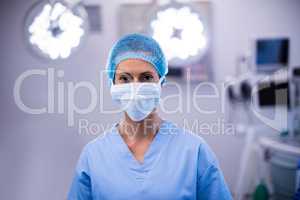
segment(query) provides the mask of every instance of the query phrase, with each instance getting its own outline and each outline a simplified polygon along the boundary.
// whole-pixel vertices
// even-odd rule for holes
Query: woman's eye
[[[142,82],[151,82],[155,79],[154,78],[152,75],[148,74],[147,75],[143,75],[141,79]]]
[[[119,78],[119,81],[122,83],[127,83],[131,81],[130,77],[123,75],[122,74]]]

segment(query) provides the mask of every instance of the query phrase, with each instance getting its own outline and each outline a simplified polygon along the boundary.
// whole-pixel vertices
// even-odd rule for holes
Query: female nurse
[[[76,167],[75,173],[68,196],[68,200],[201,200],[227,200],[232,199],[215,155],[205,141],[199,136],[178,127],[173,123],[160,117],[156,110],[159,104],[161,89],[168,71],[166,59],[158,43],[153,39],[141,34],[129,34],[117,41],[111,49],[107,64],[108,77],[110,81],[110,90],[112,98],[124,113],[124,117],[103,134],[87,144],[82,151]]]

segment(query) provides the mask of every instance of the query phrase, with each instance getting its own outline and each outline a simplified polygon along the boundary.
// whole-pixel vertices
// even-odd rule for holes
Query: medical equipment
[[[140,33],[154,37],[160,44],[168,60],[169,70],[168,76],[177,81],[189,81],[194,82],[205,81],[213,78],[212,57],[213,30],[212,21],[212,11],[213,7],[211,1],[181,1],[177,0],[165,1],[164,5],[161,1],[154,1],[127,3],[122,3],[119,9],[119,37],[131,33]]]
[[[197,7],[190,6],[188,3],[183,4],[175,1],[172,1],[166,5],[158,7],[154,13],[155,14],[152,18],[150,22],[150,29],[149,31],[152,37],[158,41],[161,44],[162,48],[166,55],[166,57],[171,65],[181,65],[191,63],[195,63],[203,57],[207,51],[208,41],[208,31],[207,24],[202,19],[203,17],[201,16],[202,12],[198,12]]]
[[[276,199],[291,199],[295,191],[295,173],[300,155],[300,142],[299,138],[300,126],[300,72],[299,68],[289,68],[289,38],[271,38],[269,39],[256,39],[249,65],[250,82],[252,87],[251,97],[253,106],[252,111],[256,109],[260,111],[275,111],[274,113],[281,117],[268,124],[268,119],[260,121],[266,124],[262,126],[254,123],[249,126],[245,125],[244,129],[246,133],[245,142],[245,148],[242,156],[239,176],[235,193],[238,200],[242,199],[253,190],[253,181],[258,174],[260,174],[259,179],[264,179],[261,183],[265,183],[271,194]],[[240,78],[241,81],[228,90],[228,95],[230,102],[234,105],[236,102],[245,104],[247,102],[242,97],[241,86],[245,78]],[[264,173],[265,177],[261,177],[261,173],[257,170],[253,170],[255,162],[261,162],[258,155],[261,150],[268,152],[270,157],[265,165],[268,165],[269,172]],[[266,125],[271,125],[276,131],[269,129]]]
[[[290,93],[291,105],[290,112],[290,120],[288,120],[292,123],[289,126],[289,130],[291,134],[291,137],[295,139],[300,143],[300,66],[298,67],[294,67],[290,74],[291,78],[290,85],[291,83],[290,88],[291,92]]]
[[[300,155],[300,148],[299,144],[294,143],[291,141],[288,142],[280,140],[280,138],[272,137],[261,137],[259,142],[264,151],[268,151],[270,155],[269,164],[270,171],[272,183],[273,193],[274,199],[285,200],[293,199],[292,198],[296,190],[296,172],[299,159]]]
[[[254,40],[253,49],[253,65],[255,68],[256,73],[271,73],[275,72],[275,71],[283,68],[287,68],[289,64],[289,38],[283,37],[285,38],[280,38],[276,37],[278,38],[258,38]]]
[[[26,41],[31,50],[41,57],[53,60],[64,59],[68,58],[80,45],[88,32],[87,13],[80,1],[73,1],[77,3],[72,3],[69,1],[58,0],[56,1],[40,1],[32,6],[26,17],[24,35],[25,33]]]
[[[235,70],[235,74],[232,78],[227,80],[229,84],[228,89],[228,97],[231,103],[244,102],[249,102],[251,99],[251,91],[252,89],[251,80],[250,80],[252,75],[249,71],[249,65],[248,60],[249,60],[247,56],[241,56],[237,58],[236,63]]]
[[[236,124],[238,132],[245,132],[246,125],[252,124],[253,119],[250,113],[250,107],[252,95],[253,81],[253,74],[249,72],[249,59],[247,55],[237,57],[235,69],[235,73],[233,77],[227,78],[226,83],[226,89],[227,95],[231,108],[228,113],[228,122]],[[246,119],[240,120],[240,118],[236,118],[237,114],[236,111],[242,111],[245,113]],[[238,109],[238,106],[242,106],[242,110]],[[240,122],[243,121],[245,122]]]
[[[272,81],[263,81],[258,83],[258,104],[262,109],[262,107],[279,106],[285,106],[290,107],[289,88],[289,82],[287,81],[282,82]],[[279,94],[280,91],[282,91],[280,95]]]
[[[300,192],[300,161],[299,159],[298,163],[296,175],[296,193],[297,191]],[[300,196],[300,193],[299,194]]]

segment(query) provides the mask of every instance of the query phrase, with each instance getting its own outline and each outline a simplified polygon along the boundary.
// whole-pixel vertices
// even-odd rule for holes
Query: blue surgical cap
[[[167,61],[163,52],[157,41],[150,37],[140,34],[135,33],[129,34],[124,36],[117,41],[113,46],[110,51],[107,63],[107,70],[108,76],[111,82],[113,82],[116,70],[117,65],[122,61],[128,59],[140,59],[150,63],[153,65],[160,77],[164,77],[168,72],[168,66]]]

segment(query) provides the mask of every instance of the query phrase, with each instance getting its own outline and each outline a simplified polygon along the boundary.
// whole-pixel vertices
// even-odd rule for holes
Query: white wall
[[[99,70],[104,68],[108,50],[117,38],[117,20],[116,11],[119,1],[99,1],[103,6],[103,33],[91,35],[82,49],[68,60],[55,63],[47,63],[31,54],[24,43],[23,33],[23,22],[26,12],[34,1],[11,1],[1,2],[0,15],[1,32],[0,43],[0,66],[1,110],[0,117],[1,121],[0,144],[0,199],[46,200],[63,199],[67,193],[76,161],[82,146],[96,136],[83,136],[78,134],[78,127],[66,127],[66,115],[53,114],[35,115],[26,114],[16,107],[13,97],[13,90],[14,82],[21,73],[29,69],[44,69],[51,67],[64,70],[65,74],[64,82],[89,80],[98,86]],[[292,41],[291,58],[291,65],[300,65],[300,56],[296,56],[300,50],[300,27],[297,21],[300,17],[300,2],[296,0],[254,0],[250,1],[234,0],[214,0],[213,5],[213,20],[214,34],[213,59],[214,64],[213,68],[217,82],[224,80],[225,76],[233,73],[236,57],[247,49],[249,37],[260,35],[266,36],[271,35],[285,35],[290,36]],[[241,139],[231,136],[203,136],[213,148],[219,159],[227,181],[232,189],[235,185],[240,156],[243,145]],[[41,77],[24,84],[22,96],[26,102],[38,106],[46,105],[47,86],[45,80]],[[206,116],[200,115],[196,112],[181,114],[163,116],[181,125],[184,118],[191,121],[199,119],[204,122],[214,122],[219,114]],[[104,125],[117,120],[119,116],[105,115],[96,110],[91,114],[77,117],[76,119],[85,118]],[[77,96],[78,104],[85,106],[89,100],[85,95]],[[220,102],[206,101],[202,102],[209,107],[215,107],[220,108]],[[109,94],[101,103],[111,107]],[[177,102],[169,102],[171,106]],[[175,92],[169,89],[168,93]]]

